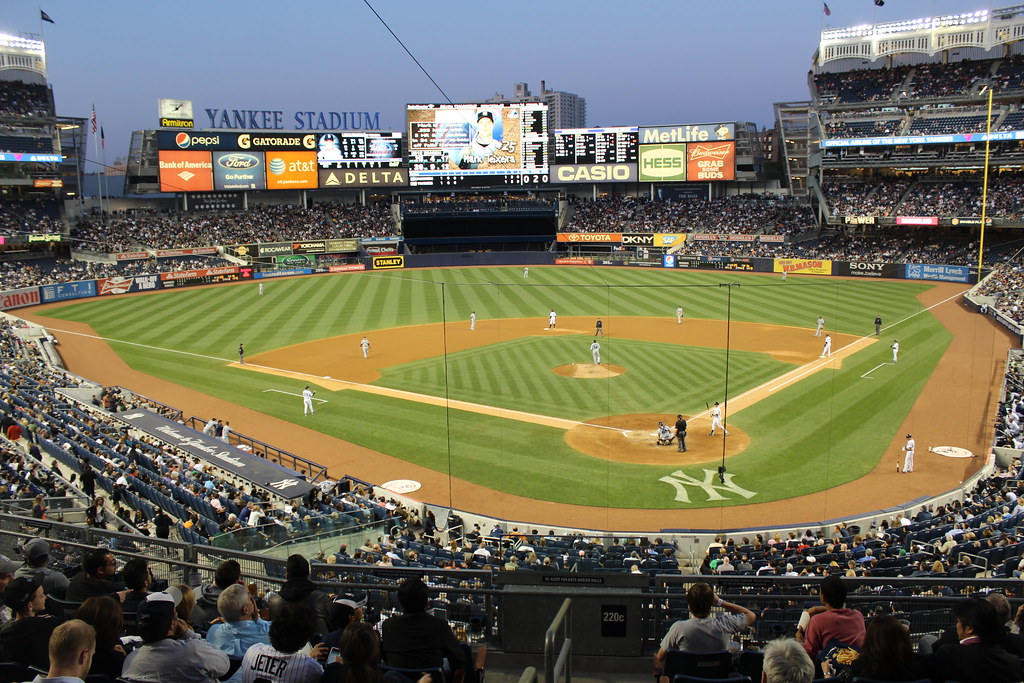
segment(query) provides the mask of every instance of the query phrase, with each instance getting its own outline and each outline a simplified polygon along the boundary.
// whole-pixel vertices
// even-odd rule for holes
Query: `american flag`
[[[96,135],[98,128],[96,112],[94,104],[93,106],[90,119],[91,125],[91,132]]]

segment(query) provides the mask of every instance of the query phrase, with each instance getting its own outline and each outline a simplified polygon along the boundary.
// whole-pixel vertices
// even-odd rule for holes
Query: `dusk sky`
[[[544,79],[549,89],[572,92],[587,99],[588,126],[674,124],[739,120],[771,127],[773,102],[807,99],[806,77],[822,28],[915,18],[1013,5],[965,0],[887,0],[883,8],[868,0],[830,0],[831,17],[824,16],[822,0],[641,0],[632,4],[602,0],[518,0],[499,4],[458,0],[371,0],[373,6],[454,102],[484,100],[499,92],[511,96],[515,82],[526,82],[535,94]],[[106,135],[108,163],[127,152],[131,131],[156,127],[158,98],[192,99],[198,128],[210,125],[205,108],[283,110],[286,129],[293,128],[292,114],[297,111],[379,111],[381,129],[404,130],[404,104],[445,100],[362,0],[296,0],[286,3],[259,0],[162,3],[136,0],[46,0],[41,4],[7,0],[0,12],[0,32],[42,32],[58,115],[87,117],[94,105]],[[39,26],[40,7],[57,23]]]

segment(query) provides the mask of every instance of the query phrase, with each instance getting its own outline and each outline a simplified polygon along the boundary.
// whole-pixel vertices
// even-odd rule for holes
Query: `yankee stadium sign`
[[[286,120],[284,110],[257,110],[208,108],[203,110],[209,121],[208,128],[261,130],[284,130],[286,121],[292,129],[301,130],[379,130],[380,112],[341,111],[295,111]]]

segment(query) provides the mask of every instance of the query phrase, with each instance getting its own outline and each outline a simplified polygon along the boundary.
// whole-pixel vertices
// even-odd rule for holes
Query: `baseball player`
[[[475,311],[471,312],[470,319],[470,330],[473,331],[475,330],[476,318]]]
[[[823,329],[824,321],[823,317],[819,315],[816,326],[816,330],[814,336],[819,338],[822,334]]]
[[[832,341],[830,334],[826,333],[825,337],[823,350],[819,358],[831,357]]]
[[[556,326],[556,322],[557,316],[556,312],[552,309],[549,314],[548,329],[554,329]]]
[[[365,335],[359,343],[360,348],[361,347],[364,359],[368,358],[368,352],[370,348],[370,343]]]
[[[244,364],[244,347],[242,343],[240,343],[238,348],[238,352],[239,360],[240,364]]]
[[[313,405],[313,397],[316,393],[309,388],[308,384],[302,392],[304,415],[309,415],[315,413]]]
[[[680,304],[676,309],[677,324],[681,324],[684,313],[683,308]]]
[[[876,315],[874,322],[875,330],[875,335],[879,337],[882,324],[882,320],[880,315]]]
[[[678,452],[686,452],[687,450],[685,441],[687,428],[687,422],[680,413],[675,423],[677,447]]]
[[[258,294],[259,296],[263,296],[264,292],[264,283],[260,282],[258,288]]]
[[[902,449],[905,453],[902,473],[909,473],[913,471],[914,459],[914,454],[916,449],[916,445],[915,441],[910,433],[906,434],[907,442]]]
[[[529,275],[529,267],[524,267],[523,272],[523,277],[524,279],[528,279]]]
[[[891,346],[893,357],[893,363],[898,363],[898,355],[900,347],[898,340],[894,340]]]
[[[711,418],[712,420],[710,436],[714,436],[716,427],[721,427],[725,435],[728,436],[728,431],[724,426],[722,419],[722,411],[719,402],[716,401],[713,408],[711,410]]]
[[[787,278],[787,274],[788,274],[786,270],[783,270],[781,276],[781,283],[785,283]]]
[[[595,336],[600,336],[604,337],[603,328],[603,322],[599,317],[596,322]]]
[[[593,363],[596,365],[600,365],[600,347],[599,343],[595,339],[590,347],[593,359]]]

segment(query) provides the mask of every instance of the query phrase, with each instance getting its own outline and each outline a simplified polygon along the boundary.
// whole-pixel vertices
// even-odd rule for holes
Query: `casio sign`
[[[617,181],[629,181],[633,179],[633,170],[629,165],[616,164],[612,165],[569,165],[559,166],[555,168],[556,179],[560,182],[594,182]]]

